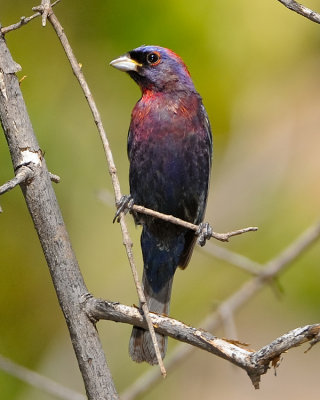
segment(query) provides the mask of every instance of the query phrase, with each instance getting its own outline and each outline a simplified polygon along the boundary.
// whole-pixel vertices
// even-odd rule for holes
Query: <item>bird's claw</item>
[[[118,223],[119,221],[120,212],[121,213],[127,214],[132,208],[134,204],[134,201],[131,195],[123,195],[119,201],[119,202],[116,203],[117,211],[113,219],[113,223],[117,220]]]
[[[201,247],[202,247],[206,244],[206,240],[209,240],[212,236],[213,230],[209,223],[200,223],[197,232],[196,230],[196,234],[198,237],[198,242]]]

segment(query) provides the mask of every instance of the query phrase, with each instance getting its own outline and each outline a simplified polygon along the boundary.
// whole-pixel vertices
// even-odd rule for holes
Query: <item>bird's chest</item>
[[[196,116],[185,110],[169,104],[168,108],[157,106],[153,107],[139,106],[133,111],[128,140],[128,152],[130,163],[130,189],[136,203],[167,213],[171,213],[177,216],[183,216],[186,202],[204,189],[199,187],[199,170],[204,168],[204,163],[208,163],[209,156],[203,153],[204,136],[201,127],[197,126]]]

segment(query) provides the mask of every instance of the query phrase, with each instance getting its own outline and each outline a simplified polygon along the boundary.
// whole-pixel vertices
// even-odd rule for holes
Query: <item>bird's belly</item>
[[[130,160],[130,190],[136,204],[139,204],[166,214],[170,214],[183,219],[193,222],[199,219],[201,212],[205,207],[205,201],[207,193],[207,185],[209,173],[209,159],[208,155],[196,150],[198,146],[196,142],[192,145],[186,145],[185,140],[181,139],[180,142],[177,140],[166,140],[159,143],[154,142],[150,142],[137,143],[132,149]]]

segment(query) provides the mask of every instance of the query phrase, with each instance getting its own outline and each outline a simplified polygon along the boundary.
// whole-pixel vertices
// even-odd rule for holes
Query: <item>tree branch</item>
[[[294,0],[278,0],[279,2],[289,9],[297,13],[314,22],[319,24],[320,22],[320,14],[310,9],[299,3]]]
[[[42,15],[39,11],[29,17],[25,17],[23,16],[21,17],[19,22],[6,27],[1,28],[1,33],[4,35],[25,25],[34,19]],[[51,4],[51,7],[53,7],[58,3],[61,1],[59,0],[57,0]]]
[[[278,338],[258,351],[254,351],[245,349],[245,345],[239,342],[232,340],[221,339],[201,329],[194,328],[174,319],[161,315],[150,313],[151,318],[156,331],[160,333],[204,350],[224,359],[245,370],[251,379],[255,389],[259,388],[260,376],[266,373],[269,368],[270,363],[279,358],[281,354],[293,347],[298,346],[308,341],[314,343],[319,340],[320,324],[308,325],[302,328],[298,328]],[[87,299],[85,307],[90,318],[97,320],[104,319],[130,324],[144,328],[147,328],[144,318],[136,308],[91,297]]]
[[[305,251],[313,245],[320,237],[320,222],[319,222],[310,227],[276,257],[267,263],[259,275],[244,283],[241,288],[222,303],[220,305],[215,312],[205,318],[199,325],[209,331],[214,331],[220,327],[225,321],[226,316],[232,315],[242,307],[256,294],[283,271],[290,263],[298,258]],[[158,382],[160,377],[156,370],[150,370],[145,373],[121,394],[121,400],[132,400],[146,392]],[[184,344],[180,344],[167,356],[166,363],[166,368],[169,370],[186,359],[195,349]]]
[[[26,166],[21,166],[18,170],[15,177],[1,186],[0,187],[0,195],[3,194],[12,189],[21,183],[25,181],[33,176],[33,173],[32,169]]]
[[[61,43],[72,68],[73,72],[77,79],[82,89],[94,118],[103,145],[114,190],[116,202],[119,202],[121,198],[121,191],[116,169],[111,150],[102,122],[101,117],[93,97],[80,66],[75,57],[73,51],[65,33],[59,21],[51,9],[48,15],[48,18],[54,29]],[[138,275],[133,255],[132,248],[133,244],[129,234],[123,213],[120,213],[120,223],[123,239],[123,243],[125,247],[128,259],[136,287],[140,303],[143,310],[152,339],[159,366],[163,376],[166,376],[166,371],[162,360],[154,330],[151,320],[149,316],[149,312],[145,297]]]
[[[34,133],[25,105],[20,88],[18,79],[15,73],[21,67],[13,61],[2,34],[0,32],[0,70],[1,74],[0,115],[1,122],[9,148],[14,170],[18,169],[27,160],[33,171],[32,179],[20,183],[26,202],[40,241],[52,278],[59,302],[64,314],[69,330],[72,342],[83,378],[89,400],[100,398],[117,399],[118,397],[95,326],[87,317],[81,306],[80,297],[88,292],[80,272],[60,210],[52,187],[48,170]]]
[[[199,226],[175,217],[171,215],[164,214],[151,209],[149,209],[143,206],[134,204],[132,207],[132,211],[155,217],[174,224],[190,229],[194,231],[198,231]],[[230,237],[238,235],[252,231],[256,231],[259,229],[256,227],[249,227],[225,233],[219,233],[212,231],[210,236],[222,242],[228,242]]]

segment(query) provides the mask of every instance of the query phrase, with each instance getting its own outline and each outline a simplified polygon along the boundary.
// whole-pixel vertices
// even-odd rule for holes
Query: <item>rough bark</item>
[[[50,179],[44,158],[34,133],[21,92],[18,79],[15,74],[21,67],[14,62],[6,45],[4,38],[0,33],[0,119],[10,151],[14,170],[17,174],[21,166],[28,166],[32,171],[32,177],[20,184],[24,196],[44,253],[58,298],[67,323],[71,339],[78,361],[85,385],[88,399],[117,399],[118,397],[95,326],[86,314],[82,307],[82,302],[88,292],[82,277],[57,201]]]

